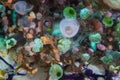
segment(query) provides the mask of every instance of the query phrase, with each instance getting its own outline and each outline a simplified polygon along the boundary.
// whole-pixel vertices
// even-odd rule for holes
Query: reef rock
[[[103,2],[113,9],[120,10],[120,6],[119,3],[120,5],[120,0],[103,0]]]

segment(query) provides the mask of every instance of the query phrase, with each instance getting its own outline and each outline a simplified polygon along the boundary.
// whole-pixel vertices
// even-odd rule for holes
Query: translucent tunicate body
[[[61,33],[62,33],[64,37],[71,38],[75,36],[79,30],[80,25],[79,24],[77,20],[75,19],[63,19],[60,23],[60,27]]]
[[[17,13],[21,15],[24,15],[31,10],[32,10],[33,6],[29,6],[25,1],[18,1],[14,4],[14,8]]]

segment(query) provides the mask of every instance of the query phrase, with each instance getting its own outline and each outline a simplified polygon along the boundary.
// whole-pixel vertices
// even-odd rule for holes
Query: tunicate
[[[21,15],[24,15],[31,10],[32,10],[33,6],[29,6],[25,1],[18,1],[14,4],[14,8],[17,13]]]
[[[55,64],[51,66],[49,72],[50,77],[55,80],[57,80],[61,78],[63,74],[63,70],[62,69],[58,64]]]
[[[63,38],[65,39],[60,39],[58,42],[58,48],[63,54],[67,52],[71,47],[72,43],[73,42],[69,39]]]
[[[77,20],[75,19],[63,19],[60,23],[60,28],[61,32],[63,35],[64,36],[70,38],[74,37],[77,33],[79,30],[80,25],[79,24]]]
[[[36,52],[40,52],[41,51],[43,47],[43,43],[42,43],[41,39],[37,38],[34,40],[34,45],[32,49],[32,51]]]
[[[23,17],[19,19],[18,22],[18,26],[29,27],[31,26],[31,22],[29,21],[27,17]]]

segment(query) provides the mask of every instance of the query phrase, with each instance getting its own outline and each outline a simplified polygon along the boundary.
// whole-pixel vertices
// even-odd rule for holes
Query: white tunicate
[[[80,66],[80,62],[76,62],[74,63],[76,67],[79,67]]]
[[[17,13],[21,15],[24,15],[28,12],[32,10],[33,6],[29,6],[25,1],[18,1],[14,4],[14,8]]]
[[[43,17],[41,13],[38,12],[36,15],[36,18],[39,20]]]
[[[35,22],[31,22],[30,27],[31,28],[35,29],[34,28],[36,27],[36,23]]]
[[[75,36],[79,30],[80,24],[79,26],[79,22],[75,19],[63,19],[60,23],[60,28],[61,32],[63,35],[64,36],[68,38],[71,38]]]
[[[17,73],[21,74],[25,74],[23,75],[27,74],[27,71],[26,70],[22,70]]]

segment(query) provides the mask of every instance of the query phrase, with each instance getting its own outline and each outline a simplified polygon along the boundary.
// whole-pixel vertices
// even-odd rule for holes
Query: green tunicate
[[[111,54],[114,60],[118,60],[120,57],[120,52],[116,51],[112,52]]]
[[[4,38],[0,37],[0,50],[4,49],[5,47],[5,42]]]
[[[14,38],[9,38],[11,39],[6,40],[6,48],[9,49],[15,46],[17,42]]]
[[[92,32],[94,33],[90,33],[89,38],[90,42],[99,43],[100,42],[102,37],[101,37],[100,33],[96,32]]]
[[[79,6],[84,7],[85,5],[84,6],[83,2],[79,2],[78,4]]]
[[[91,18],[95,18],[101,21],[102,20],[102,16],[101,12],[98,11],[94,13],[93,14]]]
[[[63,10],[63,14],[65,18],[71,18],[69,19],[74,18],[72,19],[76,18],[76,12],[74,8],[72,7],[67,7]]]
[[[95,51],[97,50],[97,47],[95,42],[91,42],[90,44],[91,48]]]
[[[108,55],[101,57],[101,59],[100,59],[103,63],[108,64],[112,63],[113,61],[113,57],[111,55]]]
[[[5,11],[5,7],[4,6],[0,4],[0,12],[4,12]]]
[[[89,9],[88,8],[84,8],[80,10],[80,18],[83,19],[87,19],[91,14]]]
[[[70,39],[64,38],[65,39],[60,39],[58,42],[58,48],[63,54],[67,52],[71,47],[72,45],[72,41]]]
[[[119,51],[107,50],[106,51],[106,55],[111,55],[113,58],[113,60],[118,60],[120,57],[120,52]]]
[[[63,75],[63,70],[60,65],[56,64],[55,64],[51,66],[49,72],[50,77],[54,80],[56,80],[60,79]]]
[[[88,61],[90,59],[90,55],[88,53],[84,53],[83,55],[82,53],[81,59],[84,61]]]
[[[101,41],[101,37],[100,33],[96,32],[92,32],[94,33],[90,33],[89,36],[90,44],[91,48],[95,51],[97,50],[96,44],[100,42]]]
[[[109,68],[109,70],[113,70],[111,71],[116,70],[120,70],[120,66],[118,66],[110,65]]]
[[[51,32],[51,28],[49,28],[51,27],[47,28],[47,32]]]
[[[120,24],[119,22],[116,26],[116,31],[118,34],[119,36],[120,34]]]
[[[32,49],[33,52],[40,52],[43,48],[43,44],[41,40],[42,39],[36,38],[34,41],[34,45]]]
[[[52,31],[52,35],[55,36],[59,37],[63,35],[62,34],[59,27],[59,23],[55,23],[52,28],[53,28]]]
[[[107,27],[112,27],[113,23],[113,19],[110,17],[104,17],[102,21],[106,28]]]
[[[1,12],[0,16],[2,17],[6,14],[5,11],[5,6],[0,4],[0,14]]]

